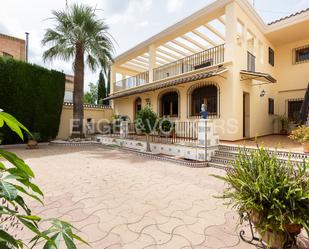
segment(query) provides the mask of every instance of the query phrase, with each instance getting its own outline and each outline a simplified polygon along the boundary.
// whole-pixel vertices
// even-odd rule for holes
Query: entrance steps
[[[215,154],[211,157],[211,161],[207,165],[211,167],[224,168],[230,168],[234,162],[240,150],[245,150],[248,154],[252,151],[256,151],[258,149],[254,148],[244,148],[239,146],[227,145],[219,145],[219,149],[215,151]],[[308,155],[304,154],[305,153],[293,152],[283,151],[271,149],[268,149],[269,153],[272,154],[277,154],[277,156],[280,160],[285,161],[290,160],[295,165],[301,164],[304,160],[308,159]]]

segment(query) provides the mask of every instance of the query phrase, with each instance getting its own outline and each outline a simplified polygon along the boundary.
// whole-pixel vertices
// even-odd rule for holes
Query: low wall
[[[86,120],[90,118],[96,127],[96,123],[105,119],[106,120],[111,121],[113,113],[113,109],[111,107],[107,106],[102,106],[84,104],[84,119]],[[65,103],[63,106],[61,117],[60,125],[58,134],[57,139],[65,139],[69,137],[71,132],[70,129],[71,121],[73,117],[73,105],[70,103]]]

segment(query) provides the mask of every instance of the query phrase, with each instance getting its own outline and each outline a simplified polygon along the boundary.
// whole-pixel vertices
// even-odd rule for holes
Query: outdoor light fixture
[[[266,91],[263,89],[260,94],[260,97],[264,97],[266,95]]]

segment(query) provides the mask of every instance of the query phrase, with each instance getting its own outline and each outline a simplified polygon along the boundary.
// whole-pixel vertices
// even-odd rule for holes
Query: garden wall
[[[107,106],[91,105],[85,104],[84,107],[84,119],[86,120],[91,118],[95,128],[97,127],[97,123],[100,122],[108,122],[112,120],[113,113],[113,109],[111,107]],[[64,103],[62,111],[60,124],[59,131],[57,138],[60,139],[66,139],[70,136],[71,132],[70,128],[72,117],[73,119],[73,107],[72,103]],[[96,128],[95,131],[96,132],[101,133]]]

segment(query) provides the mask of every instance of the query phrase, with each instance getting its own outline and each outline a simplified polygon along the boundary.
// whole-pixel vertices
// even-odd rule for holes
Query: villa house
[[[214,120],[216,130],[221,140],[237,140],[250,137],[272,134],[276,132],[276,127],[273,122],[275,114],[287,115],[291,121],[300,108],[309,80],[309,32],[307,32],[309,24],[309,9],[294,14],[268,24],[266,24],[247,0],[218,0],[115,58],[112,68],[112,83],[110,97],[116,114],[128,115],[132,121],[139,109],[147,104],[162,117],[166,117],[181,121],[195,120],[199,118],[200,108],[203,103],[207,105],[209,117]]]

